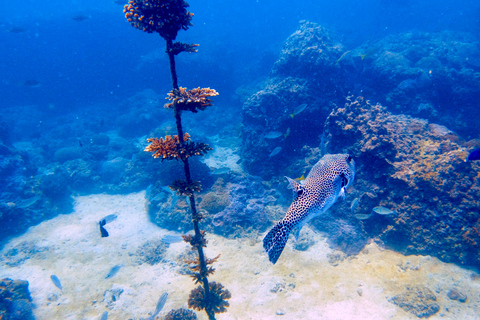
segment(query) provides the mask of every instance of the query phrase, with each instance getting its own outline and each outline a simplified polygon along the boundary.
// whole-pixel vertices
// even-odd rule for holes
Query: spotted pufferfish
[[[301,229],[306,223],[315,217],[320,215],[327,211],[336,201],[340,197],[344,197],[345,191],[353,182],[355,175],[355,163],[352,157],[348,154],[327,154],[320,159],[312,168],[305,180],[298,182],[287,177],[294,194],[294,198],[284,218],[277,223],[267,234],[263,240],[263,246],[268,255],[271,262],[275,264],[280,256],[287,242],[289,235],[295,227],[297,240]]]

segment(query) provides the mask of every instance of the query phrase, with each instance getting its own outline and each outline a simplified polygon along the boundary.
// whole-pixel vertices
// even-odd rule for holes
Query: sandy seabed
[[[159,315],[159,320],[171,309],[186,308],[188,296],[194,285],[190,277],[179,274],[178,257],[186,252],[187,246],[184,242],[172,243],[166,253],[164,262],[154,265],[137,263],[133,253],[147,241],[176,233],[159,228],[150,222],[145,207],[145,192],[126,195],[93,195],[76,197],[74,212],[45,221],[6,243],[0,252],[0,278],[27,279],[35,307],[34,312],[36,319],[99,319],[104,311],[109,311],[108,319],[146,319],[154,310],[159,297],[164,291],[169,294],[165,306]],[[419,319],[388,301],[391,297],[403,292],[407,286],[417,285],[427,287],[435,293],[440,311],[428,319],[480,319],[480,279],[472,276],[473,272],[428,256],[405,256],[389,250],[384,250],[371,243],[359,255],[339,261],[335,267],[329,260],[327,254],[335,253],[327,245],[324,237],[305,227],[303,231],[315,238],[316,243],[306,251],[294,251],[291,238],[276,266],[270,263],[262,247],[261,241],[263,234],[256,239],[226,239],[216,235],[208,234],[207,256],[213,258],[220,252],[221,256],[214,266],[217,271],[210,279],[221,282],[232,294],[227,313],[217,315],[217,319],[323,319],[327,320],[360,319]],[[20,247],[26,243],[40,249],[38,254],[31,252],[26,260],[15,266],[6,264],[5,254],[13,248]],[[116,214],[118,218],[105,226],[111,236],[100,238],[98,220],[110,214]],[[469,296],[465,303],[449,299],[446,292],[453,288]],[[123,290],[118,299],[107,306],[104,297],[105,290]],[[62,293],[49,278],[53,274],[57,275],[63,286]],[[105,279],[112,266],[123,265],[115,276]],[[203,312],[198,312],[199,319],[208,319]]]

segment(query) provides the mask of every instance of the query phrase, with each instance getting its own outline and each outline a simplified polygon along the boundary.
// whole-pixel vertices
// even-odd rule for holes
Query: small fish
[[[293,179],[296,181],[301,181],[305,180],[305,177],[302,173],[302,176],[298,178]]]
[[[78,15],[76,15],[72,17],[72,20],[79,22],[81,22],[86,20],[90,17],[85,15],[80,14]]]
[[[168,293],[163,293],[161,297],[159,299],[157,303],[156,309],[155,310],[152,316],[149,317],[145,320],[154,320],[154,319],[163,308],[166,302],[168,295]]]
[[[326,150],[326,146],[327,138],[324,132],[323,131],[320,137],[320,146],[321,156],[323,156],[327,154]]]
[[[117,219],[118,216],[115,214],[111,214],[109,215],[108,215],[101,219],[105,221],[105,224],[109,223]]]
[[[108,318],[108,311],[106,311],[104,312],[103,313],[101,317],[100,320],[107,320]]]
[[[114,277],[118,272],[123,265],[115,265],[115,266],[111,268],[111,269],[105,278],[106,279],[108,279]]]
[[[18,27],[12,27],[6,30],[9,32],[17,34],[21,33],[25,33],[27,30],[26,28],[20,27],[16,26]]]
[[[270,154],[269,156],[270,158],[278,154],[282,149],[281,147],[276,147]]]
[[[287,128],[287,130],[285,134],[284,135],[285,140],[289,135],[290,133],[290,128]]]
[[[307,106],[307,104],[302,104],[298,106],[290,116],[291,118],[295,118],[293,117],[299,114],[305,110]]]
[[[101,237],[108,237],[109,235],[107,231],[104,227],[104,226],[106,223],[107,222],[103,219],[99,221],[99,225],[101,234]]]
[[[78,139],[79,147],[82,148],[83,148],[83,144],[81,140],[82,139]]]
[[[55,286],[61,290],[63,294],[63,289],[61,283],[59,279],[56,275],[51,275],[51,277],[50,277]]]
[[[231,169],[227,167],[223,167],[221,168],[217,168],[212,171],[212,174],[219,175],[228,173],[232,170]]]
[[[267,139],[275,139],[283,135],[283,133],[278,131],[272,131],[268,133],[264,136]]]
[[[27,80],[20,84],[23,86],[31,88],[37,88],[41,86],[41,84],[38,80],[32,79],[28,79],[30,80]]]
[[[16,206],[19,208],[20,208],[24,209],[29,207],[36,203],[37,201],[41,199],[42,198],[38,195],[27,199],[25,199],[19,202]]]
[[[480,148],[473,150],[469,155],[467,161],[469,161],[480,160]]]
[[[336,62],[336,64],[337,66],[340,62],[341,61],[347,58],[347,56],[350,52],[351,51],[347,51],[345,52],[344,52]]]
[[[387,208],[380,206],[378,206],[373,208],[373,212],[374,212],[380,215],[388,215],[395,214],[395,212]]]
[[[359,205],[359,200],[360,199],[356,198],[352,201],[351,206],[351,210],[352,214],[355,212]]]
[[[371,217],[371,214],[355,214],[354,217],[359,220],[365,220]]]
[[[173,243],[177,243],[183,241],[183,240],[180,236],[172,235],[165,235],[161,240],[165,243],[169,244]]]

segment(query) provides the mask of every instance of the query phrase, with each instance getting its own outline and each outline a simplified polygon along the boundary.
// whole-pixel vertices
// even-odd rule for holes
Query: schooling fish
[[[59,279],[56,275],[51,275],[51,277],[50,277],[55,286],[61,290],[63,293],[63,289],[61,283]]]
[[[353,182],[355,174],[355,163],[351,156],[347,154],[336,154],[334,155],[325,155],[316,163],[309,173],[306,179],[301,184],[287,177],[294,194],[294,199],[287,212],[284,218],[275,225],[267,234],[263,240],[263,246],[268,255],[271,262],[275,264],[280,256],[287,242],[290,233],[295,227],[297,240],[301,228],[311,219],[324,213],[333,205],[340,196],[344,196],[346,190]]]
[[[157,305],[155,311],[152,316],[148,317],[146,320],[154,320],[155,318],[158,314],[163,308],[166,302],[168,295],[168,293],[163,293],[161,297],[159,299],[157,303]]]
[[[467,161],[469,161],[480,160],[480,148],[473,150],[469,155]]]

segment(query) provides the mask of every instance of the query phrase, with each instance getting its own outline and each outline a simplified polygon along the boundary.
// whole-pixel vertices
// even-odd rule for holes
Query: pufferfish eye
[[[346,161],[348,162],[350,162],[354,159],[350,156],[352,155],[348,155]]]

